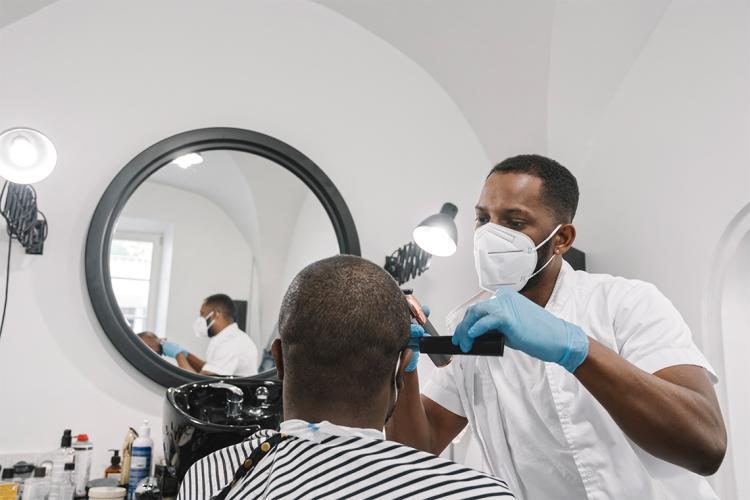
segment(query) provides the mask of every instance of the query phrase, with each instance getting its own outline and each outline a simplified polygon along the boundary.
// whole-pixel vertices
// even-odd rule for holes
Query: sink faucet
[[[215,383],[209,384],[209,387],[217,389],[225,389],[229,391],[226,402],[227,413],[227,417],[233,418],[241,416],[242,412],[242,406],[244,399],[244,393],[239,387],[225,382],[217,382]]]

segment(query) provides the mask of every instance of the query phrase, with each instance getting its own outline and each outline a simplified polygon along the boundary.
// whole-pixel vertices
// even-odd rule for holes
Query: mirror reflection
[[[208,375],[248,376],[273,365],[266,350],[273,339],[280,302],[288,285],[299,270],[315,260],[338,253],[339,247],[332,224],[319,200],[302,181],[280,165],[257,155],[229,150],[212,150],[184,155],[165,165],[138,187],[121,212],[112,237],[109,260],[111,282],[122,315],[136,336],[165,361],[187,370]]]

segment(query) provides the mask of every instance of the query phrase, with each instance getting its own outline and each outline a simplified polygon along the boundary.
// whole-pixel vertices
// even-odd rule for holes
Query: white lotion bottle
[[[133,441],[130,465],[130,470],[127,493],[129,500],[133,500],[136,487],[140,481],[150,476],[153,451],[153,441],[150,436],[150,429],[148,421],[144,420],[142,425],[139,430],[139,436]]]

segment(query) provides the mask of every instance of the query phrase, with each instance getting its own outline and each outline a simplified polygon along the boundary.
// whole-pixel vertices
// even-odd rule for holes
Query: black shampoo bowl
[[[168,389],[164,406],[164,451],[167,464],[176,468],[177,479],[180,483],[190,466],[207,455],[222,448],[242,441],[260,429],[278,429],[282,416],[281,382],[276,376],[274,369],[255,376],[246,378],[222,378],[190,383],[179,387]]]

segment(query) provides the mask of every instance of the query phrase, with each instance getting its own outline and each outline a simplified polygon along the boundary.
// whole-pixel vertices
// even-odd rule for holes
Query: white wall
[[[171,227],[172,250],[165,330],[155,332],[160,336],[165,336],[204,359],[209,339],[199,339],[192,333],[192,325],[206,296],[222,292],[237,300],[250,300],[251,274],[253,252],[230,216],[205,197],[180,189],[153,182],[146,181],[137,189],[124,208],[121,216],[154,221]]]
[[[144,148],[165,137],[186,130],[209,126],[243,127],[275,136],[305,153],[329,175],[349,205],[359,229],[364,255],[382,263],[384,256],[409,239],[412,226],[448,199],[460,206],[461,250],[456,258],[435,262],[429,278],[416,284],[439,317],[476,287],[470,255],[471,207],[489,161],[457,107],[433,80],[410,60],[357,25],[316,4],[287,1],[124,1],[62,0],[0,31],[0,109],[0,130],[23,123],[43,130],[58,146],[59,164],[51,176],[37,186],[40,204],[51,224],[43,257],[22,256],[14,244],[8,317],[0,345],[0,452],[48,450],[58,445],[63,427],[90,433],[96,445],[95,472],[104,468],[107,448],[120,446],[126,429],[146,416],[159,428],[164,389],[139,374],[114,349],[94,318],[84,281],[83,254],[88,222],[103,191],[122,166]],[[428,290],[428,285],[449,281],[451,286]]]
[[[723,373],[722,356],[730,363],[746,365],[744,351],[731,349],[732,340],[722,348],[720,324],[703,321],[711,298],[707,292],[721,236],[733,216],[750,200],[750,6],[745,2],[634,2],[610,3],[564,1],[556,5],[549,87],[549,154],[569,166],[578,177],[582,194],[578,220],[578,246],[586,252],[589,269],[652,281],[674,302],[689,324],[695,337],[725,380],[717,388],[723,395],[730,372]],[[722,498],[749,498],[750,482],[745,472],[750,466],[745,450],[750,444],[740,429],[750,416],[732,422],[732,407],[745,404],[746,397],[736,395],[723,403],[725,415],[736,432],[730,435],[729,455],[716,481]],[[729,476],[733,457],[742,495],[736,496]]]

